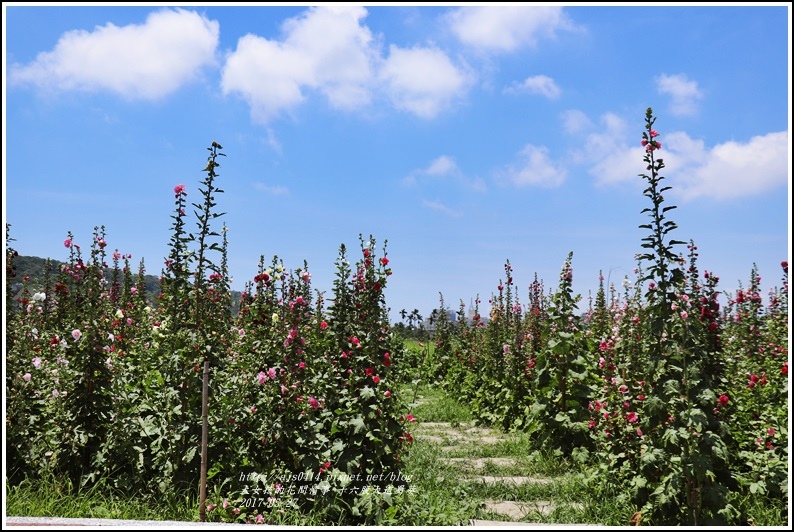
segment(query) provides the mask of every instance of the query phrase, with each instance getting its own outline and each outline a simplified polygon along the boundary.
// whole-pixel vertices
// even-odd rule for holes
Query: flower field
[[[566,257],[553,292],[536,279],[525,297],[515,285],[509,260],[490,303],[490,317],[448,321],[442,299],[432,352],[416,352],[391,330],[384,292],[392,272],[385,243],[361,236],[354,252],[340,245],[332,294],[327,302],[312,286],[308,264],[288,269],[277,256],[260,259],[258,272],[243,291],[239,312],[232,314],[225,225],[220,224],[218,176],[222,147],[213,141],[196,202],[189,204],[187,186],[175,185],[170,243],[156,301],[147,298],[142,261],[134,274],[130,256],[113,251],[101,226],[84,249],[70,232],[63,244],[70,257],[60,269],[45,272],[41,284],[22,279],[22,291],[12,290],[15,257],[9,225],[6,229],[6,482],[10,485],[55,476],[87,489],[101,481],[124,493],[198,494],[202,468],[207,471],[206,518],[211,521],[282,523],[285,515],[312,515],[314,522],[332,524],[416,524],[417,493],[405,473],[414,437],[410,387],[420,378],[470,406],[475,422],[526,436],[533,448],[582,465],[589,490],[612,497],[642,513],[642,525],[746,525],[760,503],[780,516],[777,525],[788,524],[789,319],[787,262],[782,262],[782,287],[761,295],[757,270],[720,305],[717,274],[699,268],[697,244],[674,239],[678,227],[669,217],[675,206],[666,204],[660,136],[649,108],[642,137],[647,223],[633,283],[624,282],[621,291],[603,285],[586,309],[572,292],[573,252]],[[202,392],[205,366],[208,370],[207,455],[202,454]],[[196,232],[188,232],[186,209],[194,212]]]

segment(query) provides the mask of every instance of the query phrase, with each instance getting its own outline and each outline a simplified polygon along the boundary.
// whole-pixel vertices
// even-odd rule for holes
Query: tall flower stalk
[[[646,149],[643,160],[650,175],[643,173],[639,175],[649,183],[643,194],[652,201],[652,206],[643,209],[641,213],[648,213],[651,220],[649,224],[641,224],[640,228],[651,230],[650,235],[644,237],[642,247],[649,251],[639,256],[639,260],[653,261],[641,281],[650,281],[648,295],[651,305],[657,310],[652,328],[659,349],[656,353],[655,359],[661,356],[662,339],[670,333],[667,325],[670,314],[670,304],[674,299],[675,294],[672,287],[683,279],[683,271],[672,266],[680,259],[673,250],[675,246],[685,244],[685,242],[672,239],[667,240],[669,233],[678,227],[674,221],[666,219],[666,213],[678,207],[674,205],[663,206],[664,200],[663,193],[672,188],[661,184],[665,177],[660,173],[665,167],[663,159],[655,157],[656,151],[662,149],[662,142],[658,140],[659,134],[654,128],[655,118],[650,107],[646,110],[645,123],[645,130],[642,134],[641,144]]]

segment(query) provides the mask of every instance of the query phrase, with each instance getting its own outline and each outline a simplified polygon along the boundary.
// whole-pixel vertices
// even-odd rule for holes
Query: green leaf
[[[330,451],[333,453],[340,453],[345,450],[343,449],[345,448],[344,444],[342,440],[335,440],[331,447]]]
[[[183,463],[188,463],[192,461],[196,453],[198,447],[196,446],[191,446],[185,454],[183,458]]]
[[[375,396],[375,393],[373,389],[369,386],[364,386],[360,391],[360,397],[363,399],[371,398]]]
[[[354,433],[358,433],[365,430],[365,424],[364,419],[360,416],[358,416],[349,421],[349,424],[354,427]]]

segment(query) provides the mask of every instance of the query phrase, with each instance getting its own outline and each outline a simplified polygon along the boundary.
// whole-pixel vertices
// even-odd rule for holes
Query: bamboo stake
[[[200,484],[200,522],[206,522],[206,494],[208,443],[208,389],[209,361],[205,359],[204,364],[203,379],[202,402],[202,438]]]

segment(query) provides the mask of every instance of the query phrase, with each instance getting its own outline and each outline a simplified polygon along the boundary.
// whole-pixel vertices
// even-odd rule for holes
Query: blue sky
[[[197,190],[212,140],[224,145],[217,200],[229,230],[229,266],[235,290],[254,277],[260,256],[278,255],[291,270],[308,262],[314,287],[330,295],[339,245],[344,243],[357,259],[359,233],[385,241],[394,272],[385,294],[394,318],[402,308],[426,315],[443,299],[453,309],[479,295],[486,309],[509,259],[521,302],[536,274],[548,291],[556,288],[563,260],[573,251],[574,291],[586,298],[597,289],[599,270],[617,287],[626,275],[632,282],[646,222],[641,139],[646,107],[653,107],[666,165],[667,202],[679,207],[670,213],[679,226],[670,236],[698,245],[700,268],[720,276],[720,289],[734,292],[757,264],[764,289],[781,284],[781,260],[790,260],[791,4],[756,6],[624,6],[573,4],[426,7],[403,4],[376,6],[221,6],[212,4],[43,7],[3,3],[3,211],[19,254],[66,260],[66,231],[87,251],[94,226],[105,225],[109,249],[131,254],[134,267],[144,257],[148,273],[158,276],[168,251],[175,184],[186,184],[189,201],[200,201]]]

